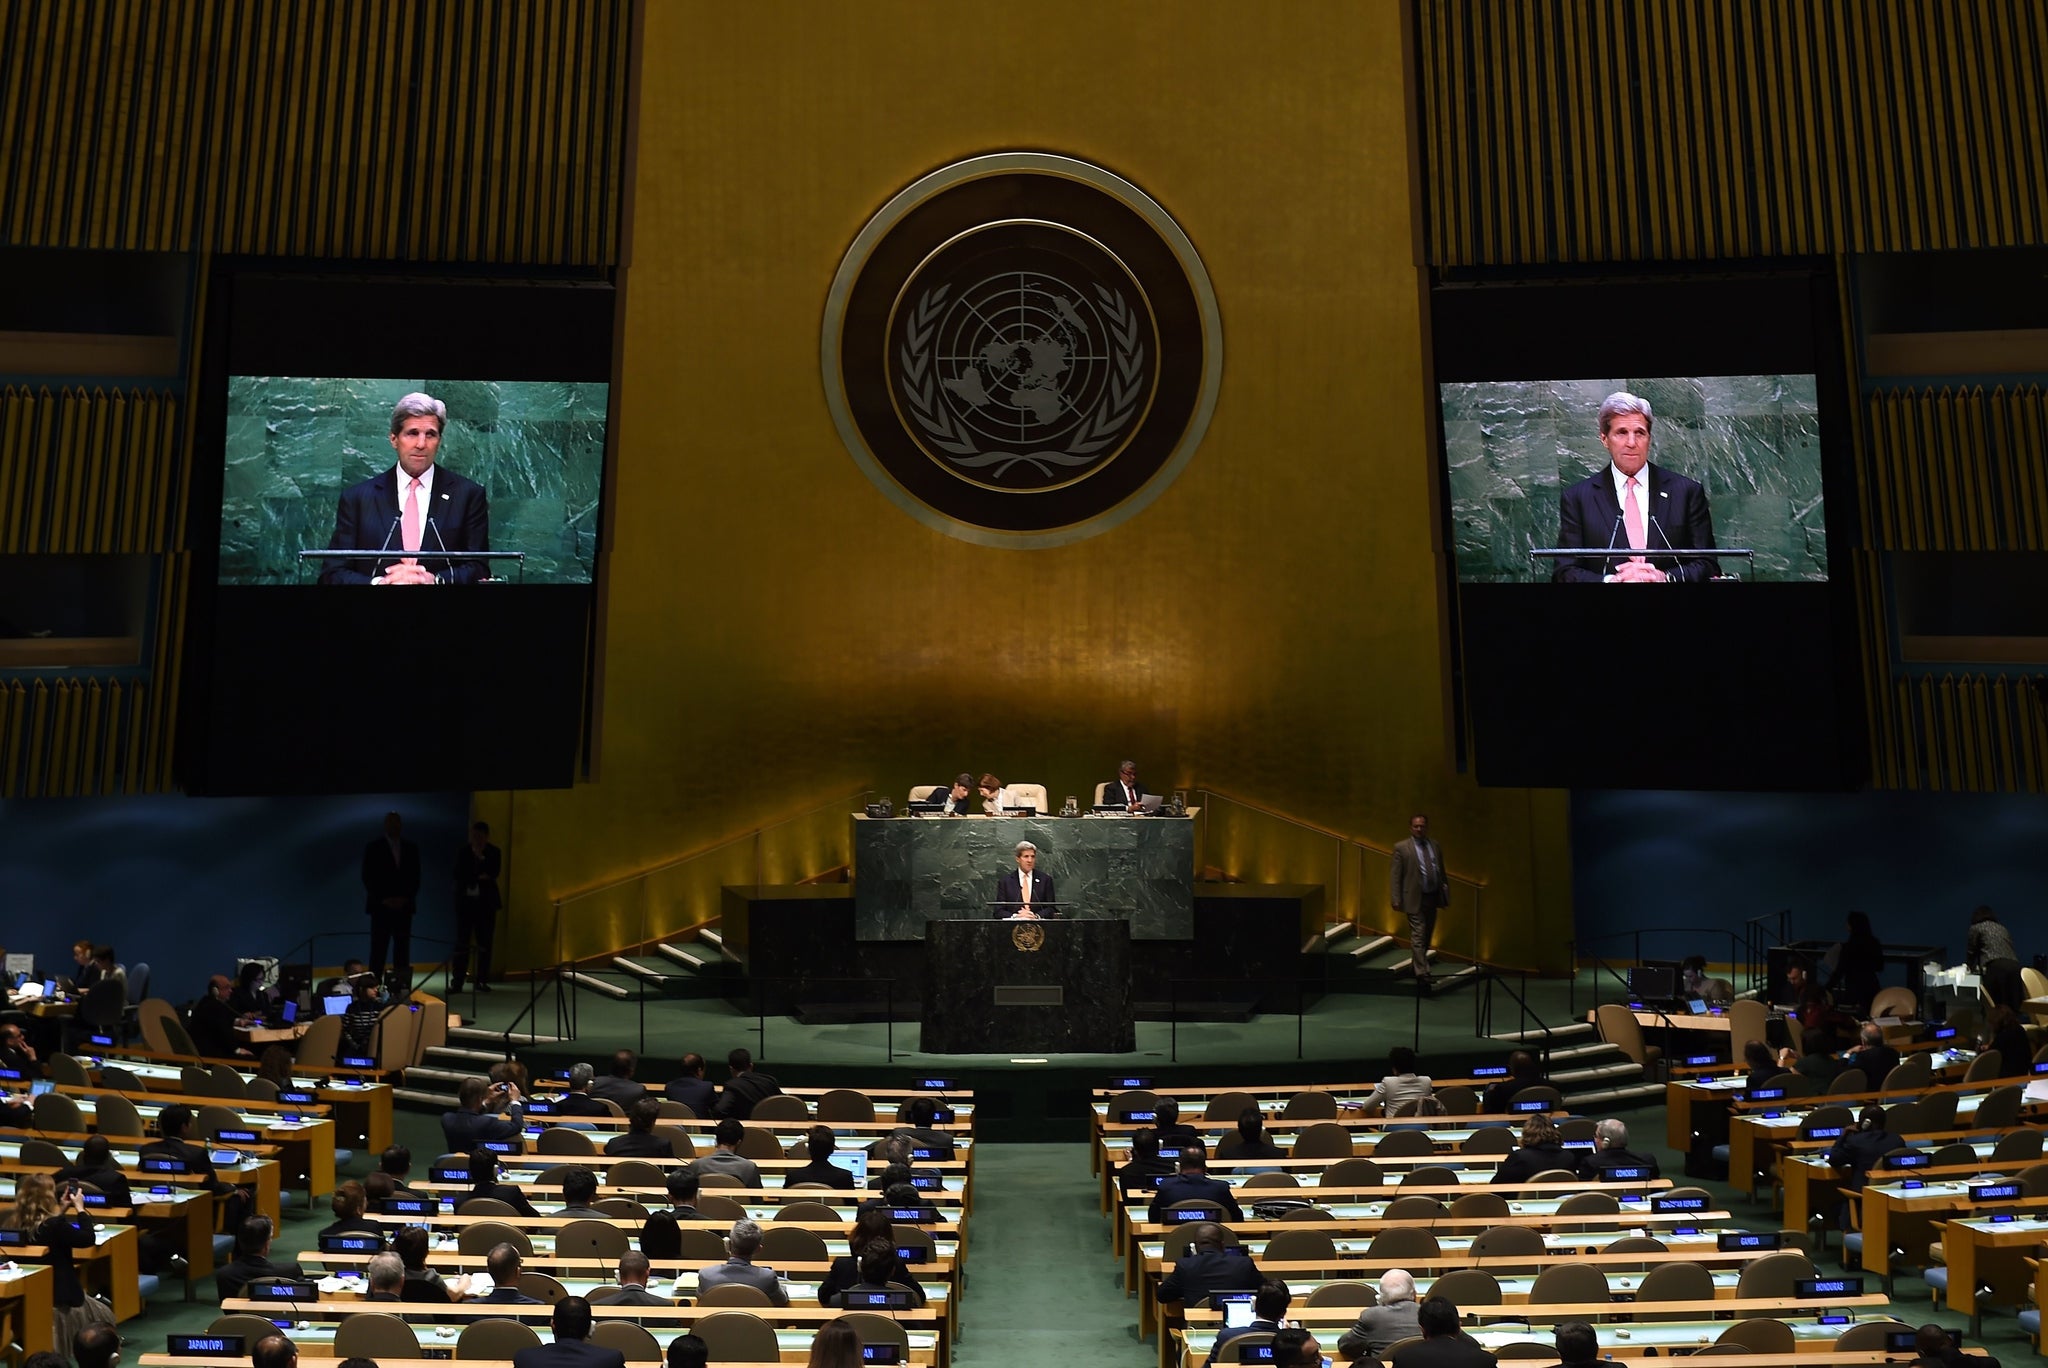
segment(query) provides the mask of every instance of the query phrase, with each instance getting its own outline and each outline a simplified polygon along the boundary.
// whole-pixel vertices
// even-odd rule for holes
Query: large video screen
[[[1492,272],[1440,275],[1430,290],[1430,331],[1439,405],[1441,545],[1453,578],[1452,686],[1459,759],[1484,784],[1554,788],[1775,790],[1855,787],[1867,768],[1853,577],[1847,559],[1857,534],[1856,483],[1846,450],[1848,395],[1836,285],[1825,262],[1760,262],[1716,267],[1584,267],[1519,278]]]
[[[228,380],[218,580],[224,584],[311,584],[340,585],[589,583],[594,571],[609,386],[602,382],[236,375]],[[375,553],[367,558],[319,558],[304,554],[328,548]],[[495,553],[470,559],[450,556],[466,551]]]
[[[1817,376],[1796,374],[1449,382],[1439,386],[1454,557],[1460,582],[1826,581],[1828,574]],[[1581,559],[1546,553],[1575,546],[1601,552]],[[1674,554],[1711,548],[1731,551],[1718,557]]]

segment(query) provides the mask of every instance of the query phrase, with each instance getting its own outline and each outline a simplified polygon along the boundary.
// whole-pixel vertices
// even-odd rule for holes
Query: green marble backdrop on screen
[[[491,549],[524,551],[523,583],[586,582],[592,580],[608,387],[603,383],[237,376],[229,381],[219,578],[224,583],[292,584],[314,582],[318,568],[299,569],[298,552],[328,546],[341,490],[396,464],[388,438],[390,413],[397,399],[421,390],[444,402],[449,413],[437,463],[484,485],[489,497]],[[518,580],[518,570],[498,569],[495,573]]]
[[[1647,399],[1654,413],[1651,462],[1701,482],[1707,491],[1718,545],[1755,549],[1755,562],[1724,561],[1723,570],[1761,581],[1826,580],[1826,553],[1815,376],[1797,375],[1460,383],[1439,386],[1459,579],[1516,582],[1550,574],[1533,570],[1528,550],[1557,544],[1560,489],[1603,469],[1609,461],[1598,435],[1598,406],[1613,392],[1624,390]]]

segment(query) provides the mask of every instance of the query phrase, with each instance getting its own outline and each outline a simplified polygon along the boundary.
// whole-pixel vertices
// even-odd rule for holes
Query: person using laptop
[[[1280,1331],[1284,1326],[1284,1318],[1291,1301],[1291,1294],[1286,1282],[1269,1279],[1256,1289],[1252,1302],[1253,1318],[1246,1324],[1239,1326],[1226,1326],[1218,1331],[1206,1363],[1213,1365],[1219,1361],[1220,1351],[1233,1340],[1247,1334]],[[1234,1351],[1226,1361],[1235,1361],[1236,1356]]]
[[[1018,843],[1015,849],[1015,868],[999,877],[994,911],[997,917],[1021,920],[1038,920],[1056,917],[1056,889],[1053,876],[1036,868],[1037,846],[1027,840]]]
[[[806,1183],[816,1184],[837,1190],[850,1191],[856,1186],[851,1170],[834,1164],[830,1161],[837,1149],[836,1138],[828,1125],[816,1125],[805,1135],[810,1160],[802,1167],[791,1171],[785,1176],[785,1187]]]

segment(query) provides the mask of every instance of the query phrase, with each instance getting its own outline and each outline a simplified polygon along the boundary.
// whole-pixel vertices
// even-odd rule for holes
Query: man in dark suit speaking
[[[390,438],[397,465],[342,491],[329,550],[393,551],[392,559],[332,561],[321,574],[321,584],[400,584],[473,583],[486,578],[485,562],[433,558],[423,562],[402,553],[489,550],[488,499],[482,486],[436,464],[446,413],[445,404],[422,392],[404,396],[392,412]]]
[[[1056,902],[1055,884],[1051,875],[1035,870],[1036,846],[1028,841],[1022,841],[1015,847],[1016,868],[999,877],[995,912],[998,917],[1032,920],[1053,918],[1058,915],[1057,907],[1047,906]]]
[[[1558,546],[1651,552],[1714,547],[1714,534],[1705,491],[1698,482],[1648,463],[1653,417],[1648,401],[1624,392],[1609,395],[1599,410],[1600,439],[1610,456],[1609,466],[1562,491]],[[1553,575],[1557,581],[1584,583],[1704,581],[1720,573],[1711,558],[1647,554],[1625,558],[1564,560]]]

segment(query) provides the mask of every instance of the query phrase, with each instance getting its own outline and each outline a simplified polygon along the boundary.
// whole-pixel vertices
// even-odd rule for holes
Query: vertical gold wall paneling
[[[2048,391],[2032,386],[1894,390],[1872,396],[1861,409],[1868,434],[1857,441],[1871,475],[1866,497],[1872,542],[1887,550],[2048,550],[2048,474],[2041,459]]]
[[[2038,56],[2045,26],[2038,4],[1979,0],[1781,0],[1534,0],[1510,6],[1414,0],[1423,9],[1420,102],[1432,155],[1424,169],[1429,261],[1442,266],[1647,258],[1660,259],[1987,246],[2040,241],[2048,221],[2048,97]],[[1545,146],[1550,119],[1534,112],[1503,120],[1497,91],[1535,100],[1563,118],[1576,147]],[[1596,167],[1600,191],[1589,204],[1565,195],[1537,172],[1569,165]],[[1507,203],[1474,202],[1460,192],[1464,184],[1505,188]],[[1480,112],[1473,128],[1460,128],[1457,113],[1468,106]]]
[[[517,6],[462,0],[232,0],[174,5],[125,0],[83,5],[0,0],[0,237],[6,243],[141,249],[608,264],[616,257],[628,0],[540,0]],[[424,68],[440,85],[425,101],[414,98],[414,72]],[[565,126],[583,131],[565,142],[553,135]]]

